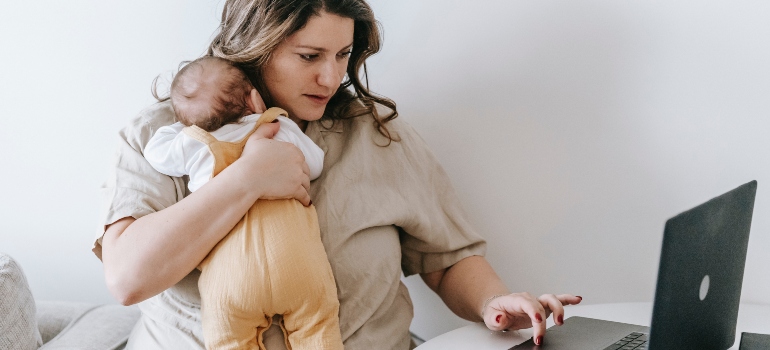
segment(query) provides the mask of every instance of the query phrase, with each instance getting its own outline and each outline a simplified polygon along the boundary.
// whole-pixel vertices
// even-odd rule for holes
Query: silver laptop
[[[665,226],[652,319],[650,327],[579,317],[568,317],[562,326],[555,326],[548,329],[543,345],[537,347],[531,339],[508,350],[538,349],[545,350],[629,350],[633,349],[666,350],[725,350],[735,343],[736,325],[757,182],[752,181],[668,220]]]

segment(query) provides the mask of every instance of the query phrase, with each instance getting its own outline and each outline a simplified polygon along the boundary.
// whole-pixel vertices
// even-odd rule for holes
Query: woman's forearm
[[[481,312],[485,300],[492,296],[511,293],[484,257],[478,256],[472,256],[461,260],[446,269],[421,275],[423,279],[430,288],[435,291],[455,314],[464,319],[475,322],[482,321]]]
[[[249,183],[242,179],[238,167],[233,164],[194,193],[168,208],[138,219],[125,218],[111,225],[106,231],[102,244],[102,255],[107,285],[112,294],[124,305],[134,304],[155,295],[177,283],[197,266],[200,262],[240,219],[247,210],[261,195],[259,188],[245,188],[237,184]]]
[[[497,331],[533,328],[533,337],[535,344],[542,344],[546,329],[546,320],[552,313],[554,321],[558,326],[564,323],[564,305],[575,305],[583,301],[581,297],[568,294],[544,294],[536,298],[526,292],[511,294],[488,263],[483,257],[475,256],[463,259],[447,269],[421,275],[425,281],[442,299],[453,312],[464,319],[476,322],[483,321],[490,330]]]
[[[123,304],[133,304],[151,297],[172,286],[189,274],[222,238],[234,227],[244,214],[258,199],[294,198],[309,206],[309,171],[302,154],[293,144],[271,140],[279,128],[279,124],[267,124],[261,126],[249,139],[240,158],[191,195],[165,209],[138,219],[124,218],[107,227],[102,243],[101,257],[104,265],[106,282],[111,293]]]

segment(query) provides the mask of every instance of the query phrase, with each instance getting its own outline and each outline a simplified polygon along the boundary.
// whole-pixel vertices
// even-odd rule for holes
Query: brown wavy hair
[[[397,136],[391,134],[385,124],[398,116],[395,102],[385,97],[376,95],[369,90],[365,60],[380,50],[381,44],[379,24],[375,19],[372,9],[365,0],[226,0],[218,30],[209,47],[208,54],[235,62],[245,71],[249,79],[261,94],[268,108],[275,105],[263,79],[263,69],[275,48],[289,36],[303,28],[311,17],[325,12],[354,20],[354,41],[348,65],[346,78],[328,104],[323,118],[335,120],[352,118],[371,113],[374,117],[376,130],[391,141],[398,141]],[[377,104],[387,107],[390,111],[382,116],[378,113]]]

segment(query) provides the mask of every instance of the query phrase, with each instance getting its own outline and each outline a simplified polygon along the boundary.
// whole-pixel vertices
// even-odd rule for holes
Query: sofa
[[[8,255],[0,253],[0,350],[30,350],[34,349],[55,350],[104,350],[123,349],[130,333],[140,317],[140,312],[137,306],[125,306],[114,304],[98,305],[89,303],[34,300],[25,275],[20,265]]]
[[[123,349],[130,333],[140,316],[140,312],[137,306],[124,306],[116,304],[99,305],[86,303],[53,301],[36,301],[36,318],[43,345],[40,349],[49,350],[92,350],[110,350]]]

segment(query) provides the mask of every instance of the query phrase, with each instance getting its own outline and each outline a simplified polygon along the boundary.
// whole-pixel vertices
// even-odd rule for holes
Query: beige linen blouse
[[[337,283],[342,338],[347,349],[407,349],[410,343],[409,328],[413,313],[410,296],[400,277],[443,269],[466,257],[485,254],[485,242],[470,226],[445,172],[419,135],[400,118],[386,124],[390,131],[402,140],[383,147],[389,141],[377,132],[371,114],[341,121],[323,120],[309,123],[306,133],[325,153],[324,167],[320,177],[311,183],[311,197],[317,210],[322,239]],[[150,106],[120,132],[117,152],[110,176],[103,187],[104,201],[103,226],[125,217],[139,218],[172,205],[188,194],[184,179],[171,177],[156,172],[142,156],[143,148],[157,129],[174,122],[174,114],[169,102]],[[178,284],[139,304],[144,316],[132,334],[129,348],[195,348],[201,338],[197,283],[198,273],[196,269]],[[93,250],[100,257],[103,229],[97,233]]]

